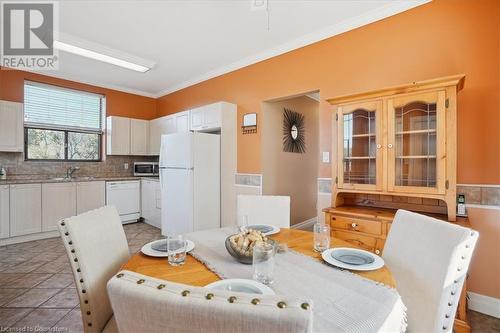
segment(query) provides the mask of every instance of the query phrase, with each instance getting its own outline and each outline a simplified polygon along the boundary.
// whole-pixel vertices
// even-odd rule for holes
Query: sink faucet
[[[67,168],[66,177],[66,179],[72,179],[73,173],[81,168],[79,167],[75,167],[71,166]]]

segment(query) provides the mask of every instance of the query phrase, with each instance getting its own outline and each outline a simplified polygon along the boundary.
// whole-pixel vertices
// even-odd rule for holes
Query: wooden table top
[[[122,269],[132,271],[149,276],[174,282],[197,286],[204,286],[210,283],[220,280],[220,278],[192,256],[188,255],[184,265],[176,267],[172,266],[167,263],[167,258],[159,258],[149,257],[139,252],[131,257],[129,261],[122,266]],[[313,233],[306,231],[282,228],[280,232],[269,237],[279,242],[287,244],[288,248],[322,261],[321,255],[313,250]],[[378,270],[363,272],[354,272],[361,276],[379,282],[392,287],[396,286],[395,281],[389,269],[385,266]],[[345,247],[356,248],[354,245],[339,239],[331,237],[331,247]]]

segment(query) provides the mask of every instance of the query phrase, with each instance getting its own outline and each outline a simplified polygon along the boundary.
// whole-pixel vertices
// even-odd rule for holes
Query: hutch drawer
[[[350,243],[356,246],[364,249],[368,251],[373,252],[375,248],[376,242],[376,238],[355,233],[351,232],[337,230],[333,230],[332,233],[333,237],[341,239]]]
[[[376,235],[382,235],[382,224],[380,221],[372,220],[367,220],[356,218],[352,218],[335,215],[332,215],[330,224],[332,229],[339,229]]]

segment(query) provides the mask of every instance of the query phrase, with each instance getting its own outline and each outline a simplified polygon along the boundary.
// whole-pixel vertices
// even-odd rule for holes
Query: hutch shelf
[[[457,93],[463,88],[465,75],[456,75],[355,94],[336,97],[327,101],[334,106],[333,128],[332,147],[337,150],[337,163],[332,164],[332,173],[334,180],[332,188],[332,207],[344,205],[342,193],[361,193],[426,198],[442,200],[446,203],[448,221],[456,221],[456,174],[457,110],[456,105]]]

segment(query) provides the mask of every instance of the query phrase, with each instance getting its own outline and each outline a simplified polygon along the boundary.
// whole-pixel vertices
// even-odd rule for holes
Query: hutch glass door
[[[388,100],[388,163],[389,181],[388,190],[398,192],[444,193],[445,169],[444,159],[445,155],[445,91],[439,92],[423,93]]]
[[[341,106],[338,107],[338,117],[337,121],[338,125],[338,164],[339,176],[337,180],[339,188],[351,189],[380,190],[382,183],[379,175],[381,171],[381,145],[379,141],[381,128],[381,115],[382,105],[380,101],[375,101]]]

